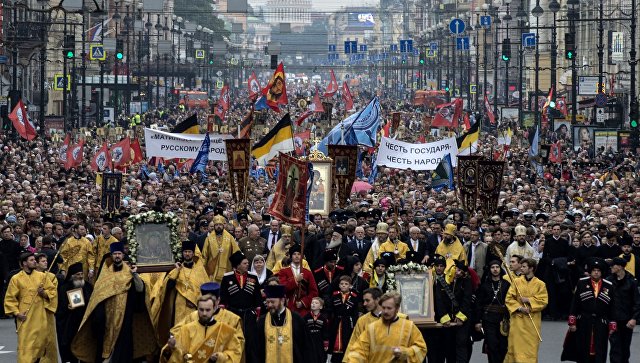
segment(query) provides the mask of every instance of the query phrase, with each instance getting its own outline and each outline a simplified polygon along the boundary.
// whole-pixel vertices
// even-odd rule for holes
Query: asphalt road
[[[560,362],[560,358],[562,349],[562,344],[567,328],[566,323],[560,322],[543,322],[542,330],[543,340],[540,347],[539,362],[544,363]],[[16,348],[17,342],[13,320],[0,320],[0,363],[12,363],[17,361]],[[632,354],[630,362],[640,362],[640,328],[635,329],[631,350]],[[471,363],[483,363],[487,362],[486,356],[481,353],[481,343],[475,343]]]

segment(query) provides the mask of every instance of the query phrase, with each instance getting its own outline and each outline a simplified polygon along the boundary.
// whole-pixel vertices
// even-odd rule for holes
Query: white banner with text
[[[451,154],[451,160],[453,168],[457,166],[457,156],[458,150],[455,138],[449,138],[434,142],[421,144],[414,144],[405,142],[390,138],[382,137],[378,150],[377,165],[383,165],[388,167],[400,169],[423,170],[435,170],[443,157],[447,154]]]
[[[171,133],[153,129],[145,128],[145,140],[146,154],[147,158],[158,157],[166,159],[182,158],[183,159],[195,159],[205,137],[205,134],[185,134]],[[224,140],[232,137],[231,135],[221,134],[210,134],[210,140],[209,161],[227,161],[226,148]]]

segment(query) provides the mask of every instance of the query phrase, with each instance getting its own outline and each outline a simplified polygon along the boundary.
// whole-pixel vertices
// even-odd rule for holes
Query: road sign
[[[536,45],[536,38],[535,33],[522,33],[521,43],[523,47],[535,47]]]
[[[329,45],[328,47],[328,51],[331,52],[336,52],[336,45]]]
[[[598,83],[599,79],[598,76],[580,76],[578,80],[578,85],[579,95],[589,95],[593,96],[598,94]]]
[[[475,84],[470,84],[470,94],[476,94],[477,92],[477,85]]]
[[[447,80],[441,80],[441,87],[442,89],[446,88],[448,83]]]
[[[605,94],[601,93],[600,93],[596,95],[595,99],[595,103],[597,107],[602,107],[606,106],[607,102],[607,97]]]
[[[106,53],[103,45],[101,44],[93,44],[91,45],[90,46],[90,60],[94,61],[96,60],[101,61],[105,61],[106,59]]]
[[[4,55],[1,55],[0,58],[0,64],[6,64],[8,61],[8,56]]]
[[[54,80],[53,89],[56,90],[61,91],[67,89],[65,90],[70,91],[70,87],[71,81],[70,76],[68,73],[65,78],[62,74],[57,74],[54,76]]]
[[[409,39],[410,40],[401,40],[399,41],[400,45],[400,52],[403,53],[412,53],[413,51],[413,41]]]
[[[431,42],[429,45],[429,49],[432,50],[437,50],[438,48],[438,43],[436,42]]]
[[[600,107],[597,107],[596,110],[596,122],[599,123],[604,123],[606,119],[605,111],[604,108]]]
[[[480,25],[485,28],[489,28],[491,25],[492,20],[491,17],[491,16],[486,15],[488,16],[481,16],[480,19]]]
[[[346,41],[345,40],[344,45],[345,54],[356,53],[358,52],[358,42],[356,41]]]
[[[195,58],[198,59],[204,59],[205,57],[205,53],[204,49],[196,49],[195,52]]]
[[[464,32],[466,27],[464,21],[458,18],[454,18],[450,23],[449,25],[449,29],[452,34],[460,34]]]
[[[367,52],[368,48],[369,47],[365,44],[361,44],[359,48],[360,48],[360,52]]]
[[[398,50],[398,44],[391,44],[390,47],[390,51],[393,52],[397,52]]]
[[[218,89],[222,89],[224,86],[224,81],[218,80],[216,82],[216,88]]]
[[[456,49],[459,50],[469,50],[470,43],[469,41],[469,37],[457,37],[456,40]]]
[[[427,50],[426,56],[429,58],[433,58],[437,57],[437,50]]]
[[[413,55],[415,56],[419,56],[420,52],[418,48],[413,48]]]

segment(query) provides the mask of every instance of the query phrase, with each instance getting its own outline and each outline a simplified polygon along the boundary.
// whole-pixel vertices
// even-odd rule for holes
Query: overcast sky
[[[362,6],[366,5],[371,6],[378,6],[380,0],[316,0],[312,0],[314,11],[331,12],[337,10],[345,6]],[[248,0],[251,5],[255,6],[262,5],[266,4],[268,0]]]

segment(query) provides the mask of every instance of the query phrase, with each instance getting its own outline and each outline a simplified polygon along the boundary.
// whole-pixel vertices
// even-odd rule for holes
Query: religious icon
[[[348,174],[349,166],[349,160],[347,156],[339,156],[335,158],[336,160],[336,175],[346,175]]]
[[[69,309],[71,310],[75,309],[79,307],[85,306],[84,296],[83,295],[82,288],[78,288],[67,291],[67,296],[69,303]]]
[[[293,204],[298,195],[298,187],[300,176],[300,171],[296,165],[292,165],[288,170],[287,179],[286,193],[283,214],[288,217],[291,217],[293,212]]]
[[[236,150],[234,151],[233,152],[233,168],[236,169],[246,169],[245,152],[241,150]]]

